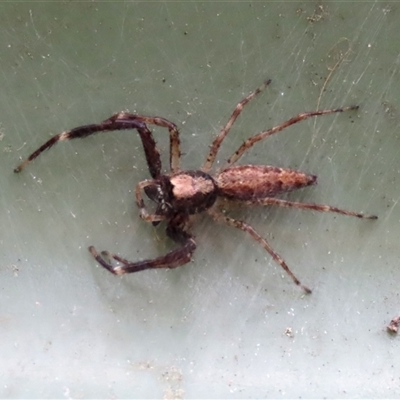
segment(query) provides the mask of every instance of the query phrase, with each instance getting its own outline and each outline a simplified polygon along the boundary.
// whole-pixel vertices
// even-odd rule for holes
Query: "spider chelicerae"
[[[299,281],[283,259],[255,229],[244,221],[237,220],[228,216],[223,206],[227,199],[246,205],[273,205],[313,210],[323,212],[330,212],[367,219],[377,219],[377,216],[358,213],[320,204],[296,202],[277,198],[278,194],[309,186],[317,183],[317,177],[295,170],[264,165],[234,165],[242,156],[248,150],[258,142],[294,124],[312,117],[337,113],[359,109],[355,106],[313,111],[301,113],[274,127],[256,134],[247,139],[227,160],[225,166],[213,174],[210,173],[222,143],[245,106],[270,84],[271,80],[267,80],[258,88],[238,103],[226,124],[213,141],[205,162],[199,170],[182,170],[180,166],[181,154],[179,132],[176,125],[164,118],[140,115],[123,112],[117,113],[100,123],[77,127],[54,136],[35,151],[13,171],[19,173],[35,158],[58,142],[87,137],[97,132],[136,129],[141,139],[149,171],[152,178],[138,183],[136,187],[136,201],[139,208],[141,218],[156,225],[163,221],[167,223],[166,234],[180,246],[163,256],[153,259],[136,262],[131,262],[115,254],[105,251],[98,253],[94,247],[90,245],[89,250],[97,262],[113,274],[119,275],[157,268],[175,268],[189,262],[196,248],[196,243],[190,231],[194,216],[203,212],[210,214],[215,220],[246,232],[266,250],[272,257],[305,292],[311,293],[310,289]],[[168,129],[170,137],[170,173],[162,173],[160,154],[152,134],[147,125],[154,125]],[[142,190],[157,205],[154,213],[147,211],[142,195]]]

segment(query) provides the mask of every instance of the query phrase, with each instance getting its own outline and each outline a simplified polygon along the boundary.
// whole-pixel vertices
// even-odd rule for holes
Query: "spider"
[[[317,176],[295,170],[264,165],[234,165],[245,153],[258,142],[294,124],[312,117],[357,110],[359,106],[352,106],[333,109],[327,109],[301,113],[278,125],[250,137],[229,157],[224,167],[213,174],[211,170],[221,145],[245,106],[272,82],[267,79],[262,85],[238,103],[226,124],[212,142],[207,158],[199,170],[182,170],[180,166],[181,154],[179,132],[176,125],[164,118],[120,112],[98,124],[85,125],[61,133],[53,137],[41,146],[13,171],[19,173],[44,151],[59,142],[86,137],[98,132],[136,129],[141,139],[151,179],[142,181],[137,184],[135,194],[141,218],[157,226],[162,221],[166,222],[166,234],[180,246],[159,258],[133,262],[107,251],[98,252],[93,246],[89,246],[89,251],[99,264],[115,275],[119,275],[157,268],[175,268],[189,262],[196,248],[196,243],[190,229],[195,215],[206,212],[212,216],[215,220],[246,232],[267,251],[292,279],[299,286],[307,293],[311,293],[311,289],[301,283],[289,268],[285,261],[255,229],[244,221],[234,219],[228,216],[222,206],[226,200],[238,202],[244,205],[272,205],[313,210],[323,212],[330,212],[367,219],[377,219],[377,216],[353,212],[326,205],[291,201],[277,198],[278,194],[309,186],[317,183]],[[147,125],[153,125],[168,129],[170,138],[170,173],[163,173],[159,152],[152,134]],[[142,192],[155,204],[155,212],[148,212],[143,199]]]

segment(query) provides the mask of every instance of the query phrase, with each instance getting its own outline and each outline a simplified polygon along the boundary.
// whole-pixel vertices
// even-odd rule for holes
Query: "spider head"
[[[166,200],[167,197],[165,193],[165,187],[160,180],[153,180],[152,183],[145,187],[144,186],[144,191],[149,199],[156,203],[157,205],[156,209],[154,213],[156,215],[168,215],[170,212],[170,208],[171,208],[169,204]],[[161,221],[157,221],[153,222],[154,226],[158,225]]]
[[[162,175],[143,188],[148,198],[157,204],[155,214],[170,217],[179,214],[184,214],[188,215],[200,213],[211,207],[217,199],[217,191],[216,184],[211,176],[201,171],[185,171],[170,175]]]

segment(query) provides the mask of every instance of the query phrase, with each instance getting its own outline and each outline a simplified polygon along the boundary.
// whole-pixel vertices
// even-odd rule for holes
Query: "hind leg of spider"
[[[104,250],[99,254],[93,246],[89,246],[89,251],[99,264],[115,275],[122,275],[126,273],[132,273],[150,269],[156,269],[165,268],[169,269],[178,267],[188,263],[190,261],[196,246],[193,236],[183,230],[183,224],[186,222],[178,219],[172,219],[169,223],[166,232],[169,237],[180,244],[180,247],[170,252],[163,256],[154,259],[135,262],[131,262],[117,255]],[[123,265],[113,265],[111,261],[113,259]]]
[[[358,213],[350,211],[337,208],[332,206],[312,203],[306,203],[290,201],[276,198],[262,198],[264,199],[259,199],[242,202],[247,205],[276,205],[278,206],[295,208],[312,210],[320,212],[331,212],[354,217],[365,219],[369,219],[374,220],[379,218],[374,215],[367,215],[362,213]]]
[[[245,222],[231,218],[227,216],[221,212],[214,209],[208,210],[208,211],[216,221],[224,222],[228,225],[239,229],[250,234],[250,236],[260,244],[285,271],[292,279],[296,285],[300,287],[308,294],[312,293],[311,289],[301,283],[297,277],[291,271],[286,263],[280,255],[270,246],[268,242],[257,233],[250,225]]]

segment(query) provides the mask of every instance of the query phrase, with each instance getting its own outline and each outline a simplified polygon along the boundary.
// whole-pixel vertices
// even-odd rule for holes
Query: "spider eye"
[[[163,205],[164,204],[163,197],[163,193],[161,188],[160,185],[156,184],[152,184],[145,187],[144,186],[144,191],[148,198],[155,203],[156,203],[156,206],[151,207],[147,207],[145,208],[150,208],[150,212],[155,215],[163,215],[164,208]],[[159,224],[159,221],[157,221],[152,223],[155,226]]]
[[[170,212],[170,208],[171,208],[169,203],[166,199],[166,195],[164,190],[162,184],[157,182],[144,187],[144,191],[148,198],[153,201],[156,205],[154,210],[154,206],[149,208],[150,213],[156,215],[166,215]],[[158,225],[160,221],[152,222],[154,226]],[[150,207],[145,207],[148,208]]]
[[[144,191],[148,198],[153,201],[159,204],[162,198],[162,191],[160,185],[154,184],[144,187]]]

